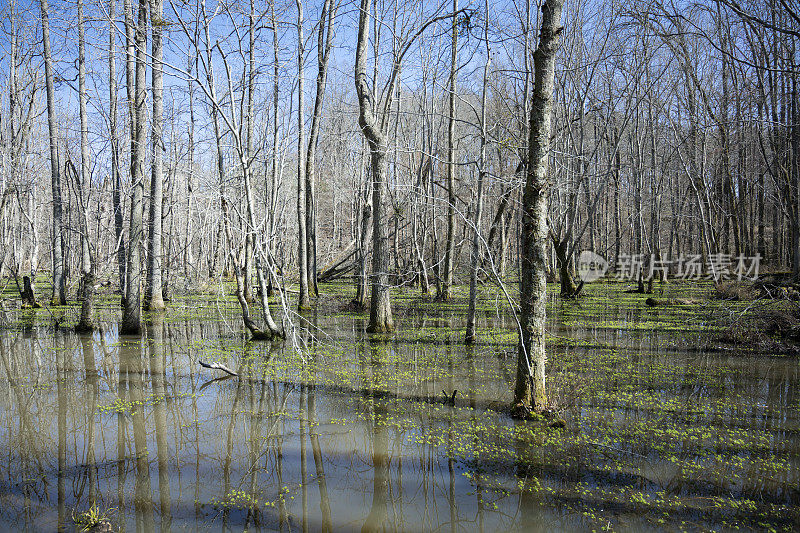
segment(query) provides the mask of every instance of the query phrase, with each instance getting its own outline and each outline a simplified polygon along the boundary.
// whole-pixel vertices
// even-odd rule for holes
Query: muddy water
[[[508,404],[514,365],[513,320],[486,309],[479,345],[469,350],[459,344],[462,322],[458,312],[412,309],[401,316],[401,332],[389,342],[371,342],[363,335],[363,317],[344,314],[310,316],[306,330],[292,343],[247,343],[232,312],[198,314],[196,302],[176,302],[169,314],[152,320],[141,337],[119,337],[113,319],[88,337],[53,327],[47,314],[8,310],[0,337],[0,530],[73,531],[77,515],[95,504],[119,531],[185,530],[232,531],[534,531],[603,529],[794,529],[800,516],[800,376],[797,359],[699,350],[677,318],[613,308],[594,321],[580,319],[588,309],[557,309],[551,324],[550,389],[566,428],[549,428],[553,420],[518,422],[500,412]],[[240,374],[229,378],[198,366],[198,359],[223,361]]]

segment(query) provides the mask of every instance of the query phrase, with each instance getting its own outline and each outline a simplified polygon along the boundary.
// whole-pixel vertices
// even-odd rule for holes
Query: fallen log
[[[676,299],[657,299],[650,297],[645,300],[646,305],[652,307],[665,306],[688,305],[694,305],[698,302],[690,299],[674,298]]]
[[[238,376],[238,374],[229,368],[225,365],[219,362],[214,362],[210,364],[206,363],[199,359],[198,362],[201,366],[205,368],[221,370],[233,376]]]
[[[348,265],[344,264],[356,254],[357,250],[355,249],[356,241],[352,240],[336,257],[320,270],[317,276],[317,280],[321,282],[326,281],[330,281],[352,270],[356,266],[354,261]]]

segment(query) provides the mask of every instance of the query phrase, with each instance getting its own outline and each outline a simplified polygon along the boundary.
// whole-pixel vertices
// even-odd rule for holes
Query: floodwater
[[[795,529],[800,523],[800,375],[797,358],[730,352],[703,352],[682,318],[640,308],[606,308],[600,316],[584,304],[555,304],[551,318],[550,388],[564,428],[550,428],[551,420],[516,422],[501,412],[508,405],[515,361],[513,320],[485,307],[479,344],[470,350],[460,344],[463,320],[458,311],[413,305],[400,314],[400,332],[388,342],[371,342],[363,332],[363,316],[338,312],[309,315],[304,333],[289,343],[247,343],[231,302],[175,301],[165,316],[151,319],[141,337],[120,337],[110,310],[95,335],[76,335],[67,328],[55,328],[47,311],[5,310],[0,333],[0,530],[73,531],[80,514],[94,505],[118,531],[553,531],[670,529]],[[222,361],[240,374],[235,378],[198,366],[197,360]]]

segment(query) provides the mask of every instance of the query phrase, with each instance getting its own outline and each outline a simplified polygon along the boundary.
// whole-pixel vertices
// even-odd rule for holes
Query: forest
[[[0,12],[0,530],[67,531],[273,530],[334,531],[729,530],[794,531],[800,519],[800,3],[794,0],[431,0],[162,0],[5,0]]]

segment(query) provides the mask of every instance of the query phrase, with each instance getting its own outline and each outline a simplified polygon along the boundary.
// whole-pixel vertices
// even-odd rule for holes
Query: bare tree
[[[89,204],[89,190],[91,185],[89,151],[87,105],[88,96],[86,82],[85,31],[83,0],[78,0],[79,50],[78,55],[79,77],[80,150],[81,156],[80,174],[75,173],[80,211],[79,218],[81,237],[81,267],[82,271],[81,288],[81,296],[82,304],[79,322],[75,328],[80,331],[90,331],[94,328],[93,311],[94,282],[95,274],[90,241],[88,216]]]
[[[5,127],[0,127],[0,145],[4,149],[2,153],[7,164],[0,166],[4,171],[0,180],[0,220],[6,228],[9,220],[8,211],[14,209],[14,199],[21,217],[20,222],[26,227],[29,245],[18,248],[17,238],[9,236],[3,231],[3,247],[0,253],[0,272],[4,271],[9,258],[23,307],[39,308],[35,293],[35,280],[39,262],[39,231],[36,214],[37,176],[28,173],[29,149],[36,117],[39,112],[37,94],[40,88],[40,79],[33,66],[32,59],[38,52],[33,44],[26,46],[23,39],[25,26],[13,2],[8,5],[8,26],[2,28],[10,48],[7,52],[9,70],[8,81],[8,114],[0,120],[5,120]],[[22,270],[22,285],[18,279]]]
[[[517,414],[525,413],[529,409],[540,411],[546,408],[547,402],[545,383],[545,333],[547,290],[546,283],[548,226],[548,198],[551,180],[548,172],[550,153],[550,142],[556,55],[562,28],[560,24],[563,0],[548,0],[543,4],[539,43],[534,55],[534,88],[530,118],[528,163],[523,197],[522,216],[520,292],[521,310],[518,358],[514,396],[515,410]]]
[[[298,249],[299,285],[298,308],[303,309],[310,307],[308,253],[306,201],[307,188],[305,170],[306,161],[304,152],[305,146],[304,74],[304,57],[303,6],[302,0],[296,0],[297,14],[297,51],[298,73],[298,115],[297,196]]]
[[[165,307],[163,299],[161,263],[162,255],[162,215],[163,193],[163,155],[164,151],[163,130],[163,58],[162,33],[164,24],[163,17],[163,0],[150,0],[150,17],[152,30],[151,53],[152,68],[151,72],[153,112],[151,120],[152,144],[152,166],[149,211],[149,227],[147,276],[143,307],[148,310],[159,310]]]
[[[142,272],[141,249],[143,237],[143,213],[144,179],[143,171],[146,146],[144,141],[146,92],[146,64],[145,59],[147,35],[147,14],[148,0],[139,0],[138,17],[135,33],[135,84],[134,91],[135,127],[131,135],[131,201],[129,231],[129,244],[126,277],[126,291],[123,307],[123,314],[121,332],[127,334],[138,334],[141,329],[141,278]]]
[[[368,83],[366,73],[366,48],[369,35],[369,18],[371,7],[371,0],[361,0],[358,34],[355,62],[355,81],[359,104],[359,125],[370,146],[371,160],[372,184],[373,235],[372,290],[368,331],[377,333],[393,331],[394,327],[388,281],[389,256],[388,249],[386,192],[387,182],[387,155],[386,136],[378,121],[373,108],[374,95]]]
[[[52,269],[53,281],[52,304],[57,305],[64,305],[66,301],[66,281],[64,276],[63,249],[63,223],[62,218],[63,206],[62,201],[60,165],[58,151],[58,134],[55,101],[53,62],[51,50],[49,19],[49,9],[47,0],[40,0],[40,6],[43,35],[43,44],[45,60],[45,79],[47,99],[50,152],[53,220],[52,225]]]
[[[436,14],[417,27],[400,45],[395,45],[393,62],[388,80],[383,91],[384,97],[380,102],[368,81],[366,71],[367,49],[371,0],[361,0],[354,74],[359,106],[359,126],[370,147],[370,166],[372,177],[372,219],[373,223],[372,238],[372,259],[370,318],[368,331],[375,333],[389,332],[394,329],[390,296],[389,276],[390,262],[388,229],[387,132],[389,117],[403,59],[416,40],[430,25],[447,18],[456,17],[458,13],[439,15],[443,7],[436,10]]]
[[[313,111],[306,154],[305,177],[305,204],[307,248],[308,292],[318,296],[317,275],[317,222],[316,211],[317,207],[315,199],[316,192],[315,179],[317,146],[319,141],[319,132],[321,124],[328,70],[328,65],[333,44],[334,30],[334,24],[339,3],[338,0],[324,0],[318,27],[317,58],[318,68]]]
[[[491,59],[491,46],[489,38],[489,0],[485,1],[484,39],[486,58],[484,67],[480,114],[480,153],[478,163],[478,178],[475,211],[473,222],[473,234],[470,271],[470,288],[465,339],[465,344],[472,344],[476,339],[475,329],[476,313],[478,272],[481,261],[481,223],[483,207],[484,182],[488,173],[487,150],[487,97]]]
[[[249,154],[247,135],[247,118],[244,111],[249,90],[247,83],[243,84],[238,92],[234,89],[231,64],[228,54],[219,42],[212,43],[210,28],[213,17],[206,12],[205,3],[201,2],[199,12],[195,14],[203,28],[202,44],[198,32],[192,32],[186,21],[182,19],[177,7],[172,3],[172,9],[185,35],[195,50],[202,53],[201,59],[205,70],[205,80],[200,79],[200,72],[193,76],[172,64],[173,69],[190,78],[203,93],[208,101],[210,107],[216,145],[216,169],[218,177],[222,222],[228,244],[228,258],[233,265],[236,282],[236,295],[242,310],[243,321],[254,339],[267,339],[285,334],[273,319],[269,306],[268,279],[276,275],[267,259],[270,248],[269,243],[263,241],[255,213],[256,205],[252,187],[253,157]],[[261,329],[251,317],[248,299],[244,293],[244,274],[242,270],[243,262],[238,259],[233,240],[230,219],[230,209],[227,196],[223,135],[231,136],[237,170],[241,171],[245,212],[243,217],[244,237],[242,244],[246,246],[249,239],[253,244],[255,271],[258,277],[260,287],[262,315],[266,328]],[[218,96],[213,67],[215,57],[219,57],[223,65],[227,82],[227,95],[231,104],[224,109]],[[236,34],[241,48],[243,38],[237,28]],[[241,111],[235,112],[237,100]],[[227,14],[232,18],[232,14],[228,9]]]
[[[449,85],[447,144],[447,177],[446,181],[447,193],[447,229],[443,270],[443,280],[439,286],[440,290],[438,297],[441,301],[448,301],[451,297],[451,287],[453,283],[453,276],[455,257],[455,206],[456,200],[455,189],[456,173],[455,150],[456,94],[456,87],[458,48],[458,21],[455,15],[452,20],[451,37],[451,57]],[[458,0],[453,0],[453,13],[458,12]]]
[[[112,205],[114,216],[115,239],[120,291],[124,294],[125,286],[126,256],[123,229],[122,182],[119,157],[120,159],[119,138],[117,124],[117,114],[118,110],[117,101],[116,56],[116,0],[109,0],[109,45],[108,66],[109,72],[108,76],[109,88],[109,121],[111,153]]]

